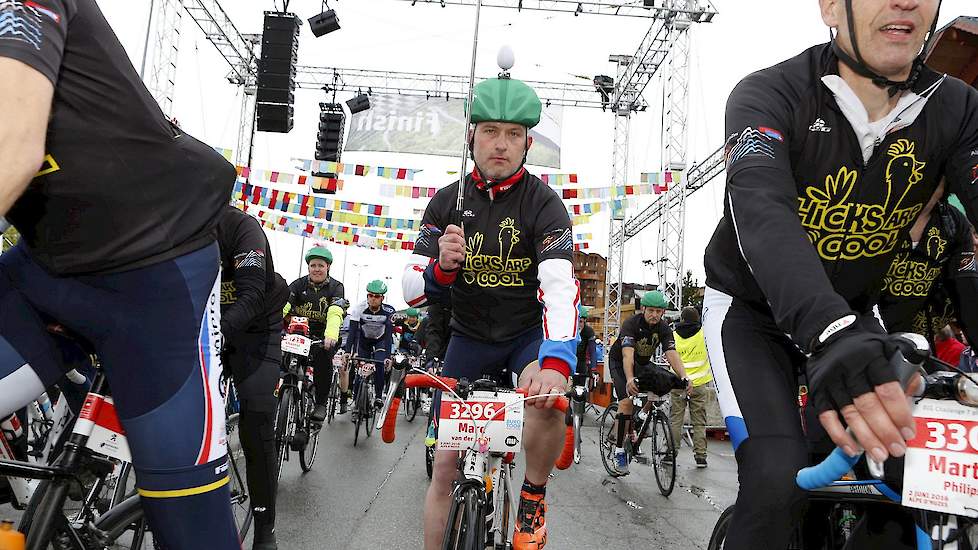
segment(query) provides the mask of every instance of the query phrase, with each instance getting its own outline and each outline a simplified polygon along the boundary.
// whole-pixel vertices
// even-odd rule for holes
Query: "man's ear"
[[[844,10],[843,0],[819,0],[820,13],[826,26],[837,29],[840,27],[843,18]]]
[[[530,149],[533,143],[533,137],[529,135],[527,137],[527,148],[526,146],[527,151]]]

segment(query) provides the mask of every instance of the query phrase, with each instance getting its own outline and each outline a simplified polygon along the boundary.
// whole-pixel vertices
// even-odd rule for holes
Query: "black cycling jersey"
[[[879,309],[887,329],[891,332],[913,332],[924,335],[932,342],[935,334],[955,318],[966,331],[969,342],[978,342],[978,281],[978,276],[970,224],[961,212],[941,201],[934,209],[917,246],[906,240],[897,254],[884,280]]]
[[[838,80],[838,61],[829,45],[819,45],[785,62],[749,75],[733,90],[727,104],[726,129],[729,140],[724,215],[705,253],[707,285],[772,315],[778,326],[805,350],[812,350],[817,340],[830,335],[830,325],[854,311],[867,313],[876,302],[882,280],[907,233],[943,177],[969,210],[972,221],[978,220],[978,134],[978,91],[957,80],[924,68],[911,93],[904,95],[888,126],[877,133],[867,161],[852,122],[828,85]]]
[[[236,334],[244,332],[257,333],[278,332],[281,328],[282,310],[288,298],[288,288],[283,278],[275,272],[273,260],[266,235],[257,220],[232,206],[225,206],[217,230],[218,241],[221,252],[221,306],[221,325],[225,338],[232,338]]]
[[[464,267],[452,286],[453,319],[452,329],[469,337],[488,342],[503,342],[540,327],[543,316],[543,306],[540,300],[539,264],[549,259],[572,259],[573,246],[570,221],[566,209],[558,195],[538,178],[526,172],[522,177],[504,191],[489,190],[469,174],[466,181],[463,216],[467,253]],[[424,214],[421,234],[416,244],[415,253],[434,259],[438,258],[438,239],[445,227],[454,222],[458,182],[440,189],[430,202]],[[573,357],[573,347],[567,351],[567,357]]]
[[[595,340],[596,336],[594,330],[587,324],[582,321],[583,325],[580,332],[580,338],[577,349],[577,363],[575,372],[579,374],[586,373],[596,359],[589,354],[593,354],[595,350]]]
[[[674,334],[666,320],[662,318],[656,325],[649,325],[646,321],[643,314],[639,313],[626,320],[621,326],[618,338],[614,341],[609,354],[609,359],[618,363],[623,361],[622,347],[630,347],[634,349],[634,360],[636,365],[650,363],[660,345],[662,352],[676,349]]]
[[[290,314],[309,318],[311,332],[317,338],[323,336],[325,332],[328,308],[336,301],[345,297],[344,284],[329,276],[322,284],[313,284],[307,275],[293,281],[289,287],[289,295],[288,302],[291,306]]]
[[[56,275],[127,271],[178,257],[212,243],[219,213],[227,201],[236,176],[234,167],[207,145],[183,133],[168,121],[132,66],[128,56],[94,0],[0,1],[0,56],[19,60],[44,74],[56,87],[47,132],[45,161],[28,188],[6,215],[28,244],[32,258]]]

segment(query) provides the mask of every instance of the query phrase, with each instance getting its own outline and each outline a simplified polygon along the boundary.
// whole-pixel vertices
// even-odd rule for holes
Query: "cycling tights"
[[[244,334],[239,337],[243,342],[228,343],[225,348],[225,367],[230,370],[240,403],[239,429],[238,433],[245,458],[248,487],[257,524],[275,525],[275,499],[277,484],[277,462],[274,427],[277,402],[274,393],[278,382],[281,362],[280,333],[272,333]]]
[[[41,317],[53,319],[89,341],[102,360],[133,458],[137,487],[151,528],[162,549],[240,549],[231,508],[227,471],[224,405],[219,392],[220,362],[215,344],[220,336],[220,285],[218,248],[216,243],[186,255],[131,271],[100,275],[53,277],[36,264],[22,245],[0,255],[0,417],[25,405],[63,375],[64,366]]]

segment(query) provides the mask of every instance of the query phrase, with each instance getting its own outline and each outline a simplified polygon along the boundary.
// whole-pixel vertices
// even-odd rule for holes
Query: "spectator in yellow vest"
[[[686,307],[681,312],[680,321],[675,331],[676,348],[684,365],[690,383],[687,390],[672,390],[671,395],[671,426],[676,448],[680,447],[687,400],[688,396],[691,421],[693,426],[693,451],[697,468],[707,468],[707,447],[706,436],[707,408],[712,390],[710,383],[713,379],[707,353],[699,312],[694,307]]]

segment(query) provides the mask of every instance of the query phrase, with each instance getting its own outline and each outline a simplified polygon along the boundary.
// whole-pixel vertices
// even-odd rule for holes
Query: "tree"
[[[2,241],[2,252],[6,252],[10,248],[14,246],[19,240],[19,234],[13,227],[9,227],[3,234],[1,241]]]
[[[685,275],[682,284],[683,302],[684,306],[690,306],[698,308],[702,308],[703,302],[703,298],[701,292],[701,288],[698,284],[698,282],[693,276],[692,272],[688,270]]]

